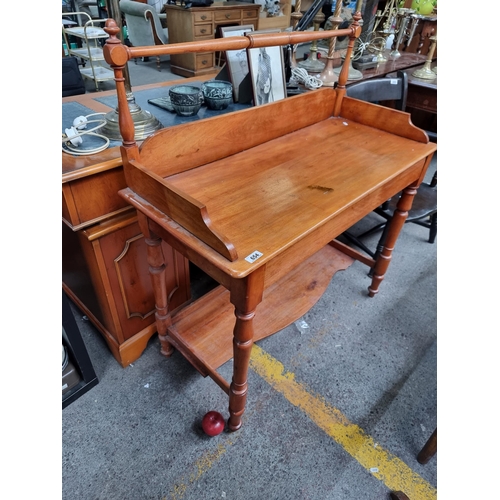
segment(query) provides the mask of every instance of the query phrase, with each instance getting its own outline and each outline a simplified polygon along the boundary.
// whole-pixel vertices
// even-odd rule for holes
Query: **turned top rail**
[[[117,90],[120,132],[123,140],[123,146],[129,159],[138,158],[138,151],[134,136],[134,123],[128,106],[127,93],[123,71],[126,63],[132,58],[176,54],[236,50],[275,46],[284,46],[324,39],[345,36],[349,37],[349,42],[346,54],[346,60],[350,60],[356,38],[360,37],[361,29],[359,22],[361,16],[360,12],[356,12],[351,26],[345,29],[321,31],[266,33],[254,34],[250,32],[242,36],[231,37],[156,46],[132,47],[125,46],[118,37],[120,30],[115,20],[111,18],[107,19],[104,30],[108,33],[109,37],[103,50],[105,59],[114,71]],[[339,112],[348,76],[349,65],[344,65],[338,79],[337,91],[338,99],[335,112]]]

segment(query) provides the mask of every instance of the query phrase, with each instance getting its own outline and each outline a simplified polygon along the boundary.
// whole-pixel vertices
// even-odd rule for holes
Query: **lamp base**
[[[347,80],[350,81],[360,80],[363,78],[363,74],[361,71],[357,70],[352,66],[352,61],[349,66],[348,76]],[[338,67],[333,70],[335,74],[339,75],[343,67],[343,65],[339,67]],[[345,60],[344,63],[342,64],[345,64]]]
[[[320,61],[315,57],[312,56],[307,59],[298,63],[298,66],[304,69],[309,73],[318,73],[322,71],[325,67],[325,63]]]
[[[155,116],[146,110],[142,110],[135,102],[135,99],[131,93],[127,98],[128,104],[134,124],[134,140],[143,140],[157,130],[161,129],[162,125]],[[105,116],[106,123],[100,131],[105,136],[112,140],[122,140],[119,128],[118,117],[118,112],[116,108],[115,110],[108,113]]]
[[[435,72],[425,65],[421,68],[416,70],[412,73],[412,77],[413,76],[420,79],[435,79],[437,75],[437,73]]]

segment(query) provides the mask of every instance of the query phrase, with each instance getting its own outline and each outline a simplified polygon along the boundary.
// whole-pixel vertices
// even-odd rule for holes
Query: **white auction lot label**
[[[252,263],[254,262],[262,256],[264,255],[260,252],[256,250],[251,254],[244,259],[250,263]]]

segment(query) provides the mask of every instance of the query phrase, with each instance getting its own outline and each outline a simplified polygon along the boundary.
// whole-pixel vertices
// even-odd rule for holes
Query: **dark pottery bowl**
[[[203,99],[203,95],[201,89],[198,87],[190,85],[179,85],[172,87],[169,91],[170,101],[173,108],[179,116],[193,116],[197,114],[201,106]]]
[[[219,80],[210,80],[202,84],[203,97],[208,108],[214,110],[221,110],[227,108],[232,101],[233,89],[231,82]]]

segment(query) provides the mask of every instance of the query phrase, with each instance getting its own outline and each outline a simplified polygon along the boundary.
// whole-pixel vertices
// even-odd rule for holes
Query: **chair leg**
[[[390,493],[390,496],[391,500],[410,500],[408,496],[402,492],[400,491],[394,491]]]
[[[429,185],[431,186],[429,187],[435,187],[437,184],[437,169],[433,176]]]
[[[391,223],[386,223],[383,228],[383,231],[381,236],[377,244],[376,250],[373,256],[374,260],[376,261],[383,250],[386,238],[389,230],[390,224]],[[368,274],[369,277],[373,277],[373,274],[374,268],[371,268]]]
[[[437,428],[436,428],[417,456],[417,461],[421,464],[425,464],[436,454],[437,450]]]
[[[429,243],[434,243],[437,233],[437,212],[436,212],[430,216],[430,226],[429,239]]]
[[[158,71],[162,72],[161,71],[160,62],[160,58],[158,55],[156,59],[157,67]]]

